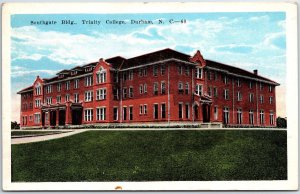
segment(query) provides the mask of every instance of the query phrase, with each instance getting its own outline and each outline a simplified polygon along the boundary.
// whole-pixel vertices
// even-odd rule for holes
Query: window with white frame
[[[237,86],[240,87],[241,87],[241,82],[239,78],[237,78]]]
[[[74,82],[74,87],[75,89],[79,88],[79,79],[75,79]]]
[[[182,75],[183,71],[183,66],[181,65],[177,65],[178,73],[180,75]]]
[[[70,90],[70,81],[68,81],[64,84],[66,84],[66,90]]]
[[[242,124],[242,110],[243,109],[239,108],[237,110],[237,124]]]
[[[224,89],[224,99],[227,100],[229,99],[229,90],[228,89]]]
[[[217,87],[214,87],[214,97],[217,97],[218,96],[218,92]]]
[[[249,112],[249,123],[250,125],[254,125],[254,112],[255,111],[251,110]]]
[[[57,91],[60,92],[61,90],[61,83],[58,83],[57,86]]]
[[[143,71],[143,76],[145,76],[146,78],[147,74],[147,67],[143,68],[143,69],[142,73]]]
[[[106,107],[99,107],[101,108],[97,108],[96,111],[97,116],[97,120],[103,120],[101,121],[106,120]]]
[[[158,84],[159,83],[155,82],[153,87],[153,91],[154,95],[158,95]]]
[[[195,73],[197,75],[195,75],[197,79],[202,79],[203,77],[203,69],[199,67],[197,67]]]
[[[138,72],[139,77],[142,77],[143,75],[143,70],[144,69],[140,68],[139,67]]]
[[[34,116],[34,122],[35,124],[39,124],[40,122],[41,117],[40,113],[35,113]]]
[[[223,78],[223,82],[224,84],[228,84],[229,80],[227,75],[224,75]]]
[[[147,104],[144,104],[144,114],[147,114]]]
[[[163,80],[161,83],[161,94],[166,94],[166,84]]]
[[[133,76],[134,74],[133,70],[130,70],[129,73],[129,77],[128,78],[129,80],[133,80]]]
[[[195,88],[195,94],[201,96],[202,96],[203,90],[203,89],[202,85],[198,84],[197,84]]]
[[[139,108],[139,113],[140,115],[143,114],[143,105],[140,105]]]
[[[214,75],[214,80],[217,81],[218,79],[218,74],[215,70]]]
[[[96,100],[105,100],[106,98],[106,88],[101,88],[97,90],[96,95]]]
[[[272,92],[273,88],[270,84],[269,87],[269,92]]]
[[[185,75],[187,75],[188,76],[190,72],[190,67],[189,66],[185,66]]]
[[[259,86],[260,90],[263,90],[264,85],[262,85],[264,84],[260,82],[260,88]]]
[[[144,84],[144,93],[147,93],[147,84]]]
[[[260,124],[264,124],[264,119],[265,121],[264,116],[264,111],[262,110],[260,110]]]
[[[189,82],[186,82],[185,85],[185,94],[189,94]]]
[[[46,93],[48,94],[52,92],[52,85],[47,85],[46,88]]]
[[[97,73],[96,79],[97,77],[97,81],[98,85],[100,83],[105,83],[106,81],[106,70],[101,67],[100,67],[99,71]]]
[[[86,76],[85,79],[85,86],[92,86],[93,85],[93,81],[92,76]]]
[[[35,107],[37,108],[41,106],[41,99],[36,99],[35,102]]]
[[[51,105],[52,103],[52,97],[47,97],[46,99],[46,103],[47,105]]]
[[[272,104],[273,102],[273,97],[271,95],[269,98],[269,103]]]
[[[126,99],[127,97],[127,88],[123,88],[123,99]]]
[[[262,95],[260,95],[260,103],[263,104],[264,102],[264,96]]]
[[[127,79],[127,72],[123,72],[122,75],[122,79],[124,83]]]
[[[252,89],[253,85],[252,81],[249,81],[249,88]]]
[[[69,102],[70,100],[70,94],[66,94],[65,97],[65,102]]]
[[[133,87],[131,86],[129,87],[128,96],[129,98],[133,98],[133,94],[134,96],[133,91]]]
[[[237,94],[237,99],[238,101],[242,101],[242,95],[240,91],[238,91]]]
[[[208,88],[208,95],[211,96],[212,96],[212,87],[210,85]]]
[[[79,95],[80,94],[76,93],[74,95],[74,101],[75,103],[79,103]]]
[[[57,103],[61,103],[61,96],[60,95],[56,97],[56,101]]]
[[[85,94],[85,102],[88,102],[93,101],[93,91],[86,91]]]
[[[37,83],[35,87],[35,94],[37,95],[41,95],[41,87],[40,83]]]
[[[274,125],[274,114],[271,110],[270,112],[270,116],[269,114],[270,120],[270,125]]]
[[[85,109],[84,112],[84,120],[87,121],[92,121],[93,119],[93,109]]]
[[[117,87],[113,87],[113,98],[114,100],[118,100],[119,98],[119,89]]]
[[[224,107],[223,110],[223,122],[224,124],[228,124],[229,122],[229,108],[228,107]]]
[[[178,84],[178,92],[179,94],[183,94],[184,92],[183,87],[183,83],[180,81]]]
[[[139,90],[140,94],[143,94],[143,84],[140,84],[139,86]]]
[[[254,95],[255,94],[251,93],[249,95],[249,102],[254,102]]]

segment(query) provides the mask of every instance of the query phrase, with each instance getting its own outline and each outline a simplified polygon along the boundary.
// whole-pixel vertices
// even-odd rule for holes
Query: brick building
[[[158,51],[127,59],[119,56],[80,66],[58,72],[56,76],[49,79],[37,77],[32,85],[18,92],[21,96],[21,110],[20,121],[21,127],[43,127],[73,125],[102,124],[106,123],[113,124],[146,124],[184,124],[220,124],[242,126],[275,126],[276,108],[275,87],[279,84],[258,74],[257,69],[252,73],[239,68],[204,59],[198,50],[193,57],[170,49],[165,49]]]

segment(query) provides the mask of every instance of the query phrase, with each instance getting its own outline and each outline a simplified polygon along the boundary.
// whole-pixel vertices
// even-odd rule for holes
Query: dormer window
[[[86,67],[85,69],[85,73],[86,72],[92,71],[93,67]]]
[[[77,74],[77,71],[76,70],[72,70],[71,73],[72,76]]]
[[[60,78],[64,78],[64,74],[59,74],[58,78],[59,77]]]

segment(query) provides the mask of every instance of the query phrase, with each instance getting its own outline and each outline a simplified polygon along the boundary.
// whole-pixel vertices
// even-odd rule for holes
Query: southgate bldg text
[[[93,125],[127,125],[185,125],[194,124],[206,126],[269,127],[275,127],[276,109],[275,87],[280,84],[261,76],[256,69],[252,72],[210,60],[205,60],[199,51],[192,57],[186,54],[170,49],[166,49],[127,59],[119,56],[107,59],[102,59],[98,61],[58,72],[56,77],[48,78],[37,77],[32,85],[18,92],[21,96],[21,105],[20,122],[21,128],[45,128],[58,126]]]

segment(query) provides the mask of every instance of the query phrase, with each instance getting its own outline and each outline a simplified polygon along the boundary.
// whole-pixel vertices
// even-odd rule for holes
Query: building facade
[[[105,60],[101,58],[98,62],[91,63],[58,72],[56,76],[48,79],[37,76],[32,85],[18,92],[21,96],[21,103],[20,124],[22,128],[29,127],[49,127],[53,126],[111,124],[162,124],[179,123],[190,124],[213,123],[232,126],[256,126],[275,127],[276,107],[275,88],[279,84],[258,74],[257,69],[252,72],[210,60],[205,60],[199,50],[192,56],[169,49],[158,51],[127,59],[119,56],[111,58]]]

